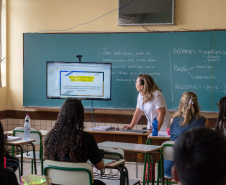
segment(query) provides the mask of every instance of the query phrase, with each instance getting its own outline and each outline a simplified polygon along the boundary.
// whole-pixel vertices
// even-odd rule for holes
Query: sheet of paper
[[[166,131],[159,131],[158,134],[158,136],[152,136],[152,133],[151,133],[147,136],[152,137],[170,137],[170,135],[168,135]]]
[[[22,139],[22,137],[12,136],[7,136],[7,141],[14,141]]]

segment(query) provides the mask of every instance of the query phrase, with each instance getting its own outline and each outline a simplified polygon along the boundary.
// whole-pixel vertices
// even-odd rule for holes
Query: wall
[[[80,1],[80,0],[13,0],[7,0],[7,92],[1,89],[0,92],[0,100],[1,102],[7,99],[7,103],[0,103],[0,110],[22,110],[23,102],[23,33],[28,32],[38,32],[42,30],[58,30],[58,32],[65,32],[63,31],[69,28],[68,32],[147,32],[142,26],[118,26],[118,11],[114,11],[90,23],[75,27],[71,29],[74,26],[79,24],[86,23],[117,8],[118,6],[118,0],[113,0],[109,1],[103,0],[97,0],[93,1],[87,0]],[[148,29],[154,31],[198,30],[221,29],[226,29],[226,7],[226,0],[198,0],[175,0],[175,25],[167,26],[144,26]]]

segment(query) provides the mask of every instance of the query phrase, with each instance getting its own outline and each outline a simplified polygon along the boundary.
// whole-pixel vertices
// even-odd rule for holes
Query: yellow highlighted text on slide
[[[70,78],[72,82],[93,82],[93,79],[95,79],[95,76],[69,76],[69,78]]]

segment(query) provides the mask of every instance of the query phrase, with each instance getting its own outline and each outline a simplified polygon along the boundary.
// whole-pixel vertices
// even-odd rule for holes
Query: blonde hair
[[[183,118],[183,122],[179,125],[184,126],[185,126],[189,125],[192,118],[194,115],[198,120],[201,116],[200,113],[200,109],[198,103],[197,95],[193,92],[185,91],[182,95],[178,109],[177,113],[176,111],[172,118],[178,117],[182,117]]]
[[[143,91],[142,92],[143,99],[143,103],[146,103],[150,101],[153,97],[153,93],[156,89],[157,90],[161,91],[154,81],[152,77],[146,74],[141,74],[138,76],[140,80],[140,85],[143,85],[144,87]]]

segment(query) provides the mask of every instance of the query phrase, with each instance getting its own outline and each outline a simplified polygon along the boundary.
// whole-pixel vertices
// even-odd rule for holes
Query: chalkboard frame
[[[149,33],[126,33],[128,32],[120,33],[115,33],[111,32],[113,33],[43,33],[41,34],[52,35],[57,34],[55,35],[64,34],[64,35],[71,34],[77,34],[75,35],[82,34],[80,35],[89,34],[96,35],[100,34],[104,35],[108,34],[120,34],[124,35],[131,34],[151,34]],[[93,108],[98,109],[121,110],[134,110],[136,105],[134,104],[135,105],[129,108],[122,107],[124,108],[116,107],[96,107],[94,106]],[[157,34],[159,34],[166,33],[164,34],[179,33],[184,33],[182,34],[191,33],[200,33],[201,32],[192,31],[191,32],[187,31],[185,32],[162,32]],[[211,109],[207,110],[202,111],[204,112],[217,112],[217,110],[215,107],[214,110],[211,106]],[[26,106],[25,104],[22,106],[27,107],[50,107],[48,106],[37,106],[39,105],[34,106],[27,104]],[[202,30],[201,33],[210,32],[213,34],[217,32],[214,30],[207,30],[203,31]],[[168,108],[171,110],[176,110],[177,107],[175,106],[172,108]],[[178,99],[176,104],[178,105],[179,103],[179,99]],[[92,108],[91,106],[86,106],[84,107],[91,108]],[[214,106],[214,102],[212,102],[212,106]],[[27,34],[29,33],[26,33],[23,35]],[[24,64],[25,66],[25,62],[24,60]],[[55,107],[54,105],[52,108]],[[25,52],[24,55],[25,57]],[[56,107],[58,107],[57,105]],[[136,100],[136,97],[135,98]],[[60,105],[59,106],[60,108]]]

